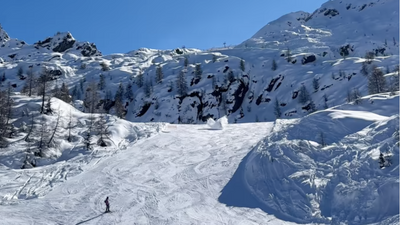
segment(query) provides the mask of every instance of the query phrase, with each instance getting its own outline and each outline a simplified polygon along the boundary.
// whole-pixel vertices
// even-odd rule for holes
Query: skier
[[[109,200],[108,195],[105,201],[104,201],[106,205],[106,211],[104,212],[110,212],[109,208],[110,204],[109,206],[109,202],[108,198]]]

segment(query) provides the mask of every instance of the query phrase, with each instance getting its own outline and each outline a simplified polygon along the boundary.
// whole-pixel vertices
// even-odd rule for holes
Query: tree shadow
[[[105,214],[103,213],[102,213],[98,215],[86,220],[80,222],[75,225],[79,225],[90,221],[97,218],[102,216],[103,215]]]

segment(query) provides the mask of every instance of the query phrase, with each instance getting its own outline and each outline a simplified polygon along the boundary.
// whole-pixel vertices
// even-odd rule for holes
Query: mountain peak
[[[2,27],[0,24],[0,43],[2,43],[8,41],[10,39],[8,34],[6,32]]]
[[[75,50],[80,50],[80,53],[84,56],[100,56],[101,52],[97,50],[97,46],[93,43],[83,42],[79,42],[74,38],[70,32],[57,32],[53,37],[49,37],[42,41],[35,43],[35,47],[38,48],[46,48],[55,52],[63,53],[68,51]]]

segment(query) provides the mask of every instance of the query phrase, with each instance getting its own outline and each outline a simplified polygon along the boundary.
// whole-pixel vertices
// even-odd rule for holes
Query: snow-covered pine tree
[[[310,95],[306,87],[304,86],[306,85],[302,85],[299,91],[300,92],[299,95],[299,102],[300,104],[304,104],[308,102],[310,99]]]
[[[149,79],[144,85],[144,89],[145,95],[146,97],[150,97],[152,95],[153,91],[153,84],[151,79]]]
[[[275,60],[276,59],[273,59],[271,67],[272,72],[273,71],[277,70],[278,66],[277,68],[277,64]]]
[[[156,68],[156,83],[158,84],[162,83],[163,77],[164,76],[163,73],[162,68],[159,64]]]
[[[195,79],[197,80],[201,80],[203,71],[202,72],[201,64],[196,64],[195,69]]]
[[[243,73],[245,70],[245,63],[243,59],[241,59],[240,62],[240,68],[242,71]]]
[[[144,83],[144,75],[142,70],[140,70],[140,71],[136,78],[136,83],[139,88],[143,87]]]
[[[132,84],[133,83],[129,82],[126,84],[125,91],[125,98],[129,100],[131,102],[133,101],[134,97],[134,95],[132,89]]]
[[[99,78],[98,89],[100,90],[104,90],[106,86],[105,80],[105,76],[102,74],[99,75],[100,80]]]
[[[314,92],[317,92],[319,89],[319,79],[315,77],[313,79],[313,84]]]
[[[185,75],[184,71],[180,71],[177,78],[177,83],[176,85],[178,94],[181,96],[185,96],[187,94],[188,88],[186,79],[186,75]]]

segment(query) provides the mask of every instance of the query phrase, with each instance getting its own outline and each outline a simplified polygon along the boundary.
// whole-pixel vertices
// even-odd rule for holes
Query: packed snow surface
[[[211,130],[205,125],[167,125],[164,129],[168,132],[161,132],[147,139],[140,140],[122,150],[112,150],[112,148],[100,148],[91,154],[91,160],[84,160],[84,156],[77,156],[73,159],[28,170],[19,170],[2,168],[0,176],[2,182],[1,195],[11,197],[2,199],[0,206],[1,224],[159,224],[258,224],[262,221],[275,220],[274,216],[268,215],[260,210],[228,207],[218,201],[218,196],[242,159],[255,144],[271,131],[272,123],[230,125],[223,130]],[[112,214],[103,214],[105,209],[104,200],[109,195]]]

